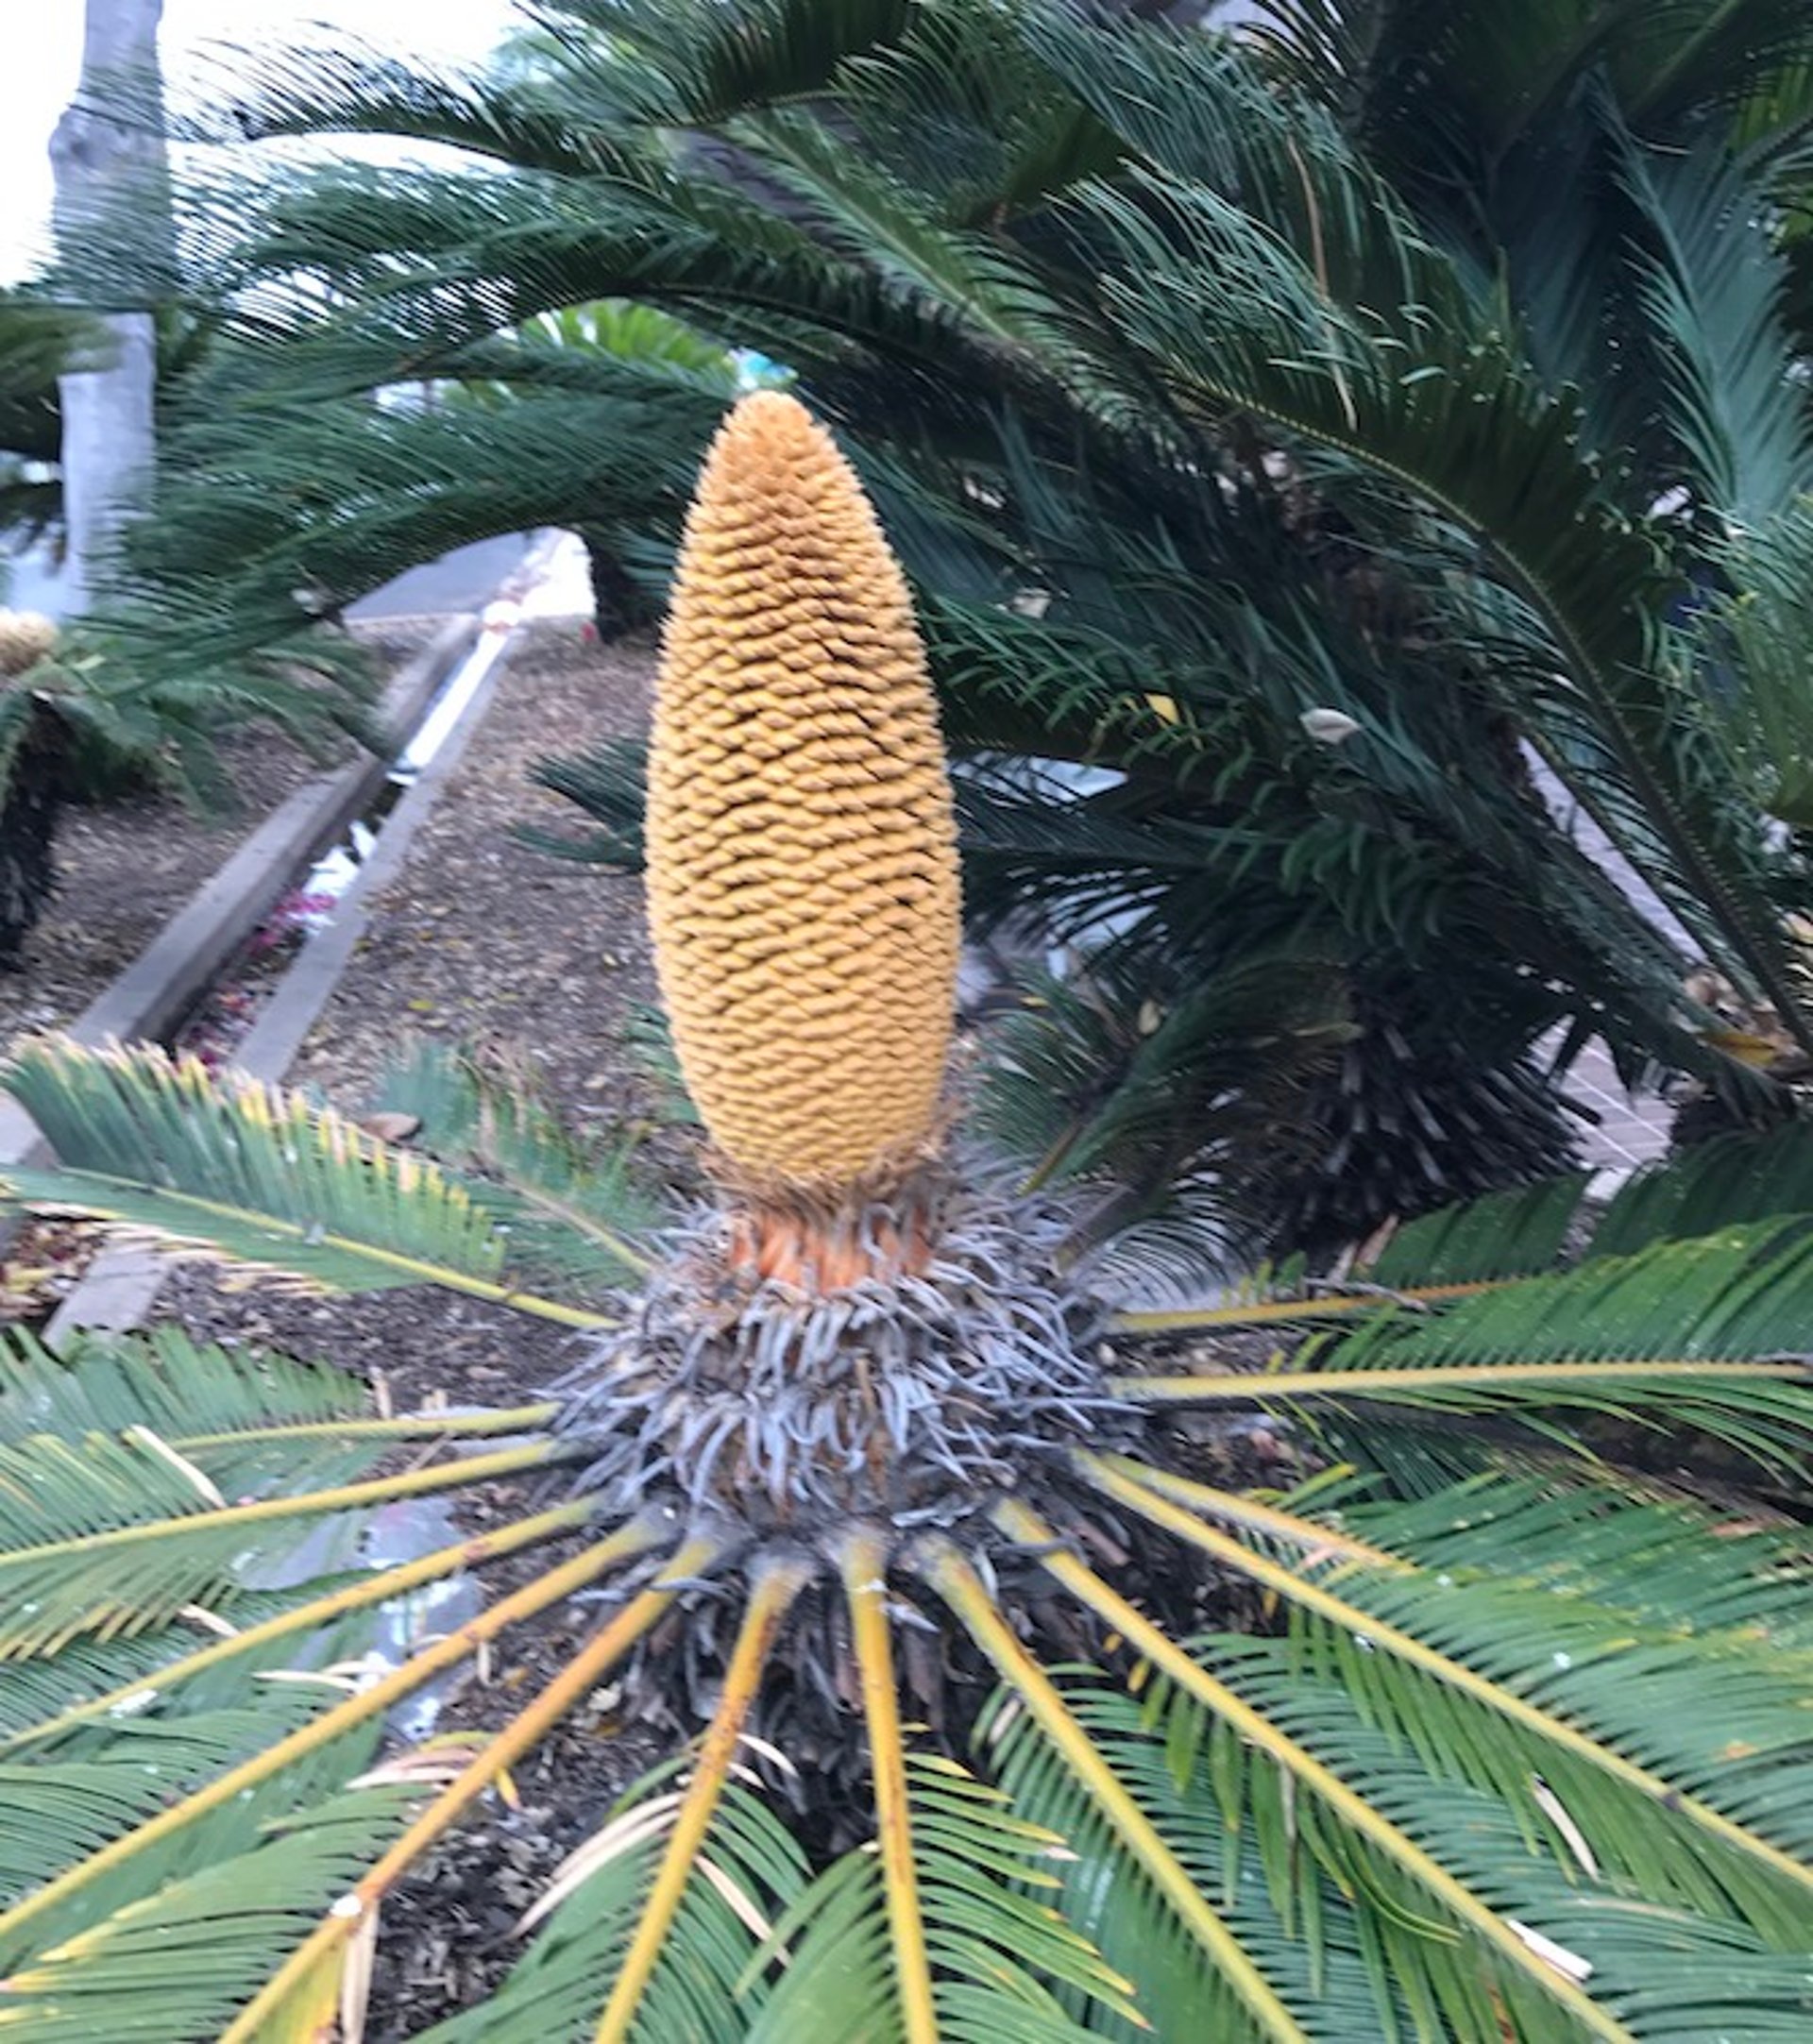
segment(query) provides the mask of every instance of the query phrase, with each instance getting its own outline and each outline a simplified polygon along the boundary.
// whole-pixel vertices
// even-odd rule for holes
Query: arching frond
[[[1495,1285],[1458,1298],[1438,1315],[1388,1304],[1359,1331],[1314,1338],[1261,1373],[1119,1378],[1121,1394],[1170,1404],[1259,1403],[1308,1407],[1328,1401],[1343,1414],[1337,1427],[1371,1426],[1356,1409],[1375,1402],[1432,1411],[1526,1414],[1546,1433],[1567,1439],[1557,1414],[1592,1415],[1640,1426],[1657,1411],[1787,1477],[1805,1463],[1813,1411],[1806,1362],[1798,1346],[1813,1258],[1804,1224],[1776,1222],[1584,1264],[1574,1271]]]
[[[271,1950],[300,1934],[313,1917],[345,1892],[363,1862],[397,1825],[410,1805],[410,1790],[393,1785],[315,1796],[301,1821],[291,1821],[287,1802],[270,1837],[213,1841],[214,1851],[135,1906],[121,1909],[8,1976],[0,2011],[17,2036],[54,2044],[77,2044],[102,2035],[124,2040],[217,2037],[238,2005],[267,1971]],[[338,2011],[331,1994],[310,2012],[317,2023]],[[154,1996],[144,1990],[148,1973],[160,1983]]]
[[[5,1085],[35,1119],[59,1158],[57,1166],[12,1171],[13,1193],[36,1205],[78,1208],[161,1239],[190,1244],[202,1241],[224,1255],[349,1292],[433,1282],[580,1326],[600,1324],[594,1312],[522,1292],[505,1281],[507,1238],[474,1190],[422,1158],[385,1145],[336,1114],[259,1082],[243,1080],[216,1089],[198,1065],[175,1063],[157,1049],[93,1053],[68,1042],[45,1041],[21,1049],[6,1071]]]
[[[1199,1949],[1198,2021],[1228,2035],[1296,2044],[1308,2036],[1252,1951],[1211,1901],[1079,1724],[1048,1674],[1015,1636],[968,1562],[948,1544],[931,1547],[924,1564],[932,1581],[1042,1731],[1096,1823],[1110,1833],[1119,1850],[1161,1896],[1173,1936],[1180,1934]]]
[[[1103,1468],[1096,1475],[1109,1494],[1225,1565],[1250,1576],[1293,1607],[1293,1630],[1374,1715],[1462,1778],[1487,1782],[1515,1805],[1539,1781],[1564,1809],[1605,1815],[1591,1826],[1601,1858],[1616,1855],[1628,1880],[1671,1874],[1686,1900],[1720,1903],[1728,1892],[1757,1929],[1792,1945],[1795,1926],[1813,1899],[1812,1837],[1792,1836],[1776,1821],[1753,1831],[1682,1788],[1704,1762],[1702,1740],[1691,1735],[1670,1750],[1660,1773],[1577,1728],[1607,1724],[1605,1706],[1591,1699],[1611,1690],[1630,1698],[1640,1682],[1648,1751],[1674,1722],[1667,1700],[1669,1640],[1631,1641],[1628,1613],[1576,1604],[1557,1630],[1550,1588],[1519,1581],[1462,1591],[1393,1564],[1375,1579],[1383,1596],[1376,1603],[1354,1570],[1324,1583],[1297,1558],[1286,1566],[1217,1531],[1128,1471]],[[1776,1730],[1754,1742],[1778,1787],[1785,1755],[1798,1743],[1797,1681],[1784,1670],[1752,1670],[1753,1728],[1772,1715]],[[1510,1685],[1480,1669],[1504,1664],[1523,1642],[1531,1642],[1526,1672]],[[1419,1672],[1442,1694],[1415,1681],[1395,1684],[1379,1655]],[[1725,1797],[1749,1807],[1741,1769],[1732,1766],[1720,1785]],[[1704,1680],[1703,1644],[1681,1657],[1686,1681]],[[1400,1628],[1384,1613],[1415,1612],[1415,1628]],[[1015,1530],[1038,1538],[1020,1507]],[[1750,1575],[1742,1557],[1732,1570],[1735,1585]],[[1532,1685],[1546,1691],[1544,1704],[1530,1700]]]
[[[474,1195],[508,1229],[512,1253],[528,1269],[543,1268],[552,1277],[591,1292],[649,1270],[649,1255],[636,1243],[655,1231],[661,1208],[637,1184],[635,1159],[627,1143],[585,1143],[569,1132],[548,1108],[526,1075],[473,1054],[423,1045],[383,1076],[377,1091],[385,1108],[418,1119],[422,1147],[446,1163],[472,1166],[484,1175],[472,1184]]]
[[[216,1344],[196,1343],[178,1326],[165,1325],[138,1337],[110,1338],[78,1332],[64,1354],[54,1353],[25,1328],[11,1329],[0,1338],[0,1440],[13,1445],[29,1435],[55,1435],[73,1444],[94,1432],[113,1433],[137,1426],[168,1439],[353,1418],[367,1407],[364,1386],[342,1373],[275,1355],[263,1356],[251,1374],[239,1355]]]
[[[359,1968],[359,1944],[376,1919],[387,1892],[436,1839],[454,1823],[560,1720],[587,1697],[672,1605],[675,1594],[667,1581],[685,1578],[713,1559],[709,1543],[696,1540],[678,1551],[661,1573],[604,1626],[528,1706],[480,1749],[349,1889],[224,2031],[221,2044],[255,2044],[270,2022],[288,2017],[297,2020],[318,1994],[322,1975],[344,1982]]]
[[[1415,1309],[1436,1307],[1557,1268],[1571,1256],[1585,1259],[1628,1256],[1659,1242],[1703,1237],[1773,1217],[1813,1212],[1813,1149],[1802,1125],[1792,1122],[1768,1135],[1719,1137],[1637,1169],[1598,1211],[1590,1205],[1591,1176],[1580,1172],[1437,1210],[1395,1227],[1348,1285],[1332,1279],[1298,1293],[1280,1282],[1278,1295],[1228,1301],[1193,1309],[1134,1309],[1118,1315],[1117,1326],[1137,1335],[1178,1335],[1245,1325],[1299,1323],[1309,1326],[1359,1313],[1369,1316],[1394,1301]]]

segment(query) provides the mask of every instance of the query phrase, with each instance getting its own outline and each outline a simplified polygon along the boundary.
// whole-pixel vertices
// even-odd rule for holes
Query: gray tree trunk
[[[154,323],[148,312],[110,313],[104,321],[113,343],[104,365],[60,379],[62,426],[61,474],[67,542],[65,609],[72,616],[88,609],[138,491],[150,478],[155,457],[154,403],[156,355]],[[60,245],[135,188],[155,195],[161,188],[165,151],[155,124],[158,33],[163,0],[87,0],[81,81],[49,144],[56,183],[55,218]],[[133,93],[133,120],[116,119],[95,109],[112,81]],[[149,230],[161,235],[165,225],[154,221]]]

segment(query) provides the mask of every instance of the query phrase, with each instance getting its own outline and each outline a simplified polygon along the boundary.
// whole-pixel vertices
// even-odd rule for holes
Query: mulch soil
[[[602,648],[565,620],[530,626],[511,654],[481,729],[412,841],[403,873],[374,904],[369,932],[290,1074],[350,1106],[368,1101],[383,1069],[411,1038],[470,1043],[528,1062],[544,1092],[582,1126],[651,1110],[655,1099],[625,1040],[625,1022],[656,998],[639,878],[552,856],[515,838],[518,825],[578,838],[589,828],[583,811],[529,781],[534,762],[646,729],[655,653],[647,640]]]
[[[625,1036],[625,1024],[655,997],[639,880],[553,858],[515,839],[517,825],[581,834],[585,818],[527,779],[535,758],[644,728],[654,654],[647,643],[601,649],[573,622],[532,626],[514,648],[483,723],[413,840],[402,872],[375,903],[367,936],[289,1075],[355,1115],[381,1104],[382,1073],[413,1038],[474,1045],[519,1062],[572,1124],[593,1130],[660,1115],[666,1093]],[[567,1854],[595,1830],[613,1799],[669,1749],[664,1734],[617,1722],[608,1688],[565,1722],[513,1773],[516,1805],[493,1793],[386,1900],[366,2036],[375,2044],[404,2037],[479,1998],[521,1954],[512,1928]],[[330,1300],[235,1279],[198,1264],[179,1267],[156,1309],[197,1338],[253,1343],[335,1364],[372,1380],[395,1409],[521,1403],[573,1363],[573,1332],[505,1309],[419,1289]],[[483,1685],[471,1676],[443,1700],[436,1734],[498,1727],[535,1695],[600,1620],[598,1606],[566,1606],[503,1635]],[[451,1500],[461,1532],[475,1532],[549,1503],[565,1478],[494,1486]],[[484,1570],[487,1598],[526,1580],[564,1551],[550,1546]]]
[[[153,788],[121,802],[65,809],[58,834],[58,885],[55,898],[14,969],[0,970],[0,1047],[24,1031],[66,1026],[144,949],[160,927],[229,858],[239,844],[303,782],[323,770],[323,763],[280,731],[249,728],[229,733],[221,743],[222,761],[236,798],[229,812],[198,815],[169,791]],[[394,619],[352,628],[381,675],[395,670],[428,641],[438,619]]]

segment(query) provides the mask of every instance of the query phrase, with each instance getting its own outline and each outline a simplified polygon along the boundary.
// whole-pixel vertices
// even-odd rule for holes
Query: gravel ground
[[[298,785],[323,769],[299,746],[277,731],[246,729],[230,734],[222,745],[223,761],[238,798],[232,813],[199,817],[168,792],[152,792],[105,806],[65,809],[58,836],[59,886],[55,898],[14,970],[0,971],[0,1047],[22,1030],[65,1026],[142,951],[157,930]],[[381,673],[392,671],[426,643],[438,620],[393,619],[354,629]]]
[[[517,824],[583,829],[579,813],[527,781],[534,758],[644,726],[654,661],[650,646],[601,649],[566,623],[535,626],[518,642],[480,730],[413,841],[403,872],[376,904],[370,932],[291,1073],[356,1113],[373,1105],[380,1074],[411,1036],[480,1045],[521,1058],[569,1117],[582,1124],[659,1113],[662,1093],[624,1038],[624,1021],[655,995],[638,882],[532,852],[512,837]],[[512,1775],[517,1803],[493,1794],[386,1899],[366,2036],[389,2044],[475,2001],[500,1978],[523,1950],[512,1928],[567,1854],[595,1830],[614,1798],[669,1749],[649,1727],[621,1725],[606,1688],[556,1729]],[[572,1331],[500,1308],[418,1289],[329,1300],[183,1265],[166,1287],[157,1310],[199,1337],[248,1342],[327,1361],[371,1378],[399,1411],[434,1402],[502,1405],[529,1397],[574,1360]],[[598,1606],[568,1606],[504,1634],[484,1684],[470,1679],[444,1700],[436,1733],[497,1727],[529,1701],[601,1620]],[[493,1487],[451,1500],[460,1530],[475,1532],[551,1500],[565,1478]],[[483,1576],[487,1596],[514,1586],[561,1556],[551,1547],[510,1559]]]
[[[542,755],[581,751],[609,735],[639,733],[647,724],[655,654],[648,642],[602,648],[583,637],[577,621],[533,625],[513,650],[483,725],[412,843],[402,874],[377,899],[368,934],[291,1073],[350,1107],[370,1104],[378,1076],[410,1037],[470,1042],[529,1060],[548,1092],[581,1123],[650,1111],[656,1096],[638,1081],[639,1062],[624,1046],[625,1022],[656,995],[638,879],[555,858],[517,842],[512,833],[520,823],[578,836],[587,821],[571,804],[531,784],[528,769]]]
[[[661,1112],[662,1090],[624,1034],[625,1019],[655,997],[639,880],[550,857],[513,839],[518,822],[572,828],[579,812],[528,782],[528,766],[551,748],[578,749],[601,735],[640,730],[647,718],[653,655],[648,647],[600,649],[565,622],[534,627],[518,644],[470,746],[412,841],[404,870],[375,904],[371,929],[290,1073],[356,1115],[377,1103],[381,1074],[414,1037],[479,1045],[517,1058],[558,1107],[578,1123]],[[157,1309],[199,1336],[248,1341],[323,1360],[382,1382],[397,1411],[444,1396],[452,1403],[511,1403],[530,1395],[571,1362],[572,1332],[508,1309],[432,1291],[411,1290],[329,1300],[184,1264],[167,1286]]]

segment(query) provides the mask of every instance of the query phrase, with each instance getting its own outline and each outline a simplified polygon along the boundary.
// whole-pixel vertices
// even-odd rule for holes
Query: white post
[[[67,542],[64,608],[72,616],[85,611],[93,593],[96,574],[154,462],[155,330],[149,313],[110,313],[103,322],[111,343],[102,366],[60,378],[62,488]],[[164,146],[151,121],[128,125],[93,110],[110,76],[143,85],[156,78],[161,0],[87,0],[82,70],[76,98],[63,115],[51,141],[59,235],[97,211],[117,193],[161,171]]]

